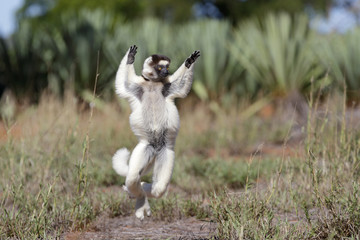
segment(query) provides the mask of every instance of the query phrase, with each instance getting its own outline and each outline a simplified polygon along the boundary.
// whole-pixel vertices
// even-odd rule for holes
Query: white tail
[[[113,168],[116,172],[118,174],[122,176],[126,177],[128,172],[128,161],[130,153],[127,148],[121,148],[115,153],[112,159],[112,162]]]

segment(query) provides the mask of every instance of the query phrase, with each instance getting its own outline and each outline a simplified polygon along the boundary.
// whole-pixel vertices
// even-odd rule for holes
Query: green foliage
[[[168,53],[171,52],[171,47],[173,38],[170,25],[156,19],[148,19],[146,20],[140,20],[135,22],[123,23],[118,23],[115,25],[114,36],[107,41],[105,51],[106,56],[112,65],[111,67],[112,71],[116,72],[121,60],[130,46],[135,44],[139,47],[135,62],[135,67],[139,75],[144,61],[149,55],[157,53],[167,55],[172,58],[171,54]]]
[[[48,80],[50,89],[57,94],[63,95],[66,87],[74,88],[76,95],[81,95],[84,90],[93,90],[95,81],[97,66],[99,69],[100,75],[98,81],[97,89],[103,94],[110,94],[111,86],[113,80],[114,72],[108,68],[109,64],[108,60],[104,55],[104,46],[108,38],[111,38],[112,16],[100,10],[95,11],[83,10],[78,15],[70,13],[61,15],[59,28],[51,28],[51,25],[42,26],[46,29],[43,38],[43,44],[47,47],[42,56],[44,62],[49,70]]]
[[[202,21],[173,26],[164,22],[154,19],[148,19],[131,23],[122,24],[118,23],[114,25],[114,32],[112,35],[112,16],[101,11],[93,11],[83,10],[77,15],[69,13],[61,15],[59,27],[55,28],[45,24],[38,31],[37,36],[42,36],[36,42],[39,47],[36,51],[39,61],[38,65],[32,68],[36,70],[39,68],[44,70],[43,75],[37,78],[46,84],[40,90],[48,86],[51,91],[63,97],[66,88],[74,89],[77,96],[83,96],[84,90],[90,90],[94,88],[95,74],[99,52],[99,70],[100,74],[97,89],[104,97],[113,95],[112,87],[116,71],[119,63],[130,45],[137,44],[139,48],[135,63],[138,74],[140,73],[144,59],[153,53],[161,53],[169,56],[172,60],[171,70],[175,71],[193,51],[199,49],[203,57],[197,63],[196,80],[194,84],[194,93],[203,100],[216,100],[230,92],[228,96],[234,94],[238,96],[245,93],[245,89],[242,88],[240,76],[242,69],[235,60],[227,49],[228,42],[231,35],[230,24],[224,21]],[[18,35],[14,35],[15,40]],[[24,69],[19,69],[20,73]]]
[[[145,5],[142,1],[120,0],[122,1],[114,0],[109,0],[102,2],[94,0],[71,0],[73,1],[65,0],[24,0],[23,6],[17,11],[16,15],[18,20],[21,21],[26,19],[30,20],[35,27],[42,25],[42,22],[46,22],[55,25],[62,24],[59,20],[59,16],[64,15],[73,14],[78,15],[82,10],[92,11],[99,10],[115,16],[116,20],[123,19],[127,19],[125,20],[140,18],[143,14]],[[30,15],[35,8],[37,11],[35,16]]]
[[[324,70],[312,54],[311,49],[310,32],[308,28],[308,22],[306,16],[302,15],[298,15],[293,18],[287,14],[283,13],[278,15],[272,14],[267,15],[261,22],[255,19],[243,22],[235,32],[235,40],[232,42],[230,50],[235,55],[239,62],[246,70],[246,83],[253,92],[258,88],[265,92],[285,95],[289,92],[296,91],[300,92],[310,85],[311,78],[317,80],[324,72]]]
[[[129,0],[107,0],[102,2],[95,0],[24,0],[24,4],[16,13],[18,20],[31,19],[33,23],[38,26],[44,21],[54,24],[58,23],[58,17],[63,14],[75,13],[76,14],[84,10],[101,10],[114,16],[116,20],[122,19],[126,21],[132,21],[137,19],[150,18],[156,17],[164,20],[168,22],[184,22],[190,20],[193,16],[192,8],[194,4],[193,0],[176,1],[166,0],[155,0],[157,1],[139,0],[135,1]],[[31,13],[35,9],[40,11],[37,16],[32,16]]]
[[[239,20],[246,19],[250,17],[254,17],[261,18],[270,12],[287,12],[293,15],[303,12],[306,7],[312,7],[317,10],[324,11],[328,7],[332,0],[294,0],[290,1],[276,0],[258,0],[244,1],[222,0],[215,0],[211,1],[219,10],[225,17],[229,19],[233,22],[238,22]]]
[[[70,13],[61,15],[59,19],[60,25],[54,28],[53,26],[45,23],[39,28],[33,28],[28,20],[21,22],[19,29],[9,40],[0,39],[0,53],[2,57],[0,63],[0,81],[13,90],[17,97],[27,97],[34,101],[38,101],[43,90],[47,88],[59,96],[63,96],[66,88],[73,89],[79,97],[84,90],[93,90],[96,74],[99,59],[99,72],[101,72],[97,87],[101,93],[109,95],[112,94],[111,87],[115,70],[109,68],[109,63],[104,56],[104,43],[106,39],[111,37],[112,16],[102,11],[87,11],[85,10],[76,15]]]
[[[357,44],[360,38],[359,29],[342,36],[334,36],[328,40],[310,31],[307,18],[303,15],[291,16],[285,13],[268,15],[262,20],[254,19],[243,22],[234,30],[228,21],[206,20],[175,24],[152,18],[123,23],[111,14],[100,9],[96,10],[83,9],[76,12],[67,11],[58,17],[56,26],[52,21],[35,26],[30,19],[21,21],[18,31],[8,39],[0,38],[0,83],[10,88],[18,98],[28,98],[34,102],[38,101],[45,88],[59,96],[64,96],[65,89],[72,89],[79,98],[86,98],[86,91],[93,91],[97,66],[100,74],[98,78],[97,93],[104,99],[110,99],[114,96],[113,86],[114,78],[120,61],[129,47],[135,43],[139,48],[135,63],[136,71],[140,74],[144,59],[152,54],[159,53],[169,56],[172,60],[170,72],[174,72],[194,50],[201,50],[201,56],[196,64],[193,92],[202,101],[211,102],[213,112],[218,112],[220,106],[225,107],[226,103],[232,103],[245,96],[252,98],[260,93],[284,96],[290,93],[308,93],[312,81],[313,91],[328,85],[333,81],[339,86],[345,80],[351,97],[356,98],[356,91],[360,89],[359,80],[360,73],[357,67],[359,61]],[[328,70],[330,78],[323,78]]]
[[[350,97],[358,99],[360,88],[360,70],[358,66],[360,65],[360,50],[359,46],[360,38],[360,28],[356,28],[343,35],[318,36],[314,51],[317,53],[319,61],[328,69],[330,77],[333,79],[338,87],[342,88],[345,82]]]
[[[178,31],[178,35],[174,34],[176,37],[177,52],[181,52],[182,48],[194,50],[199,49],[201,52],[201,57],[196,65],[194,88],[195,93],[203,100],[218,100],[222,97],[226,97],[226,94],[235,94],[235,96],[239,96],[245,93],[240,76],[243,70],[242,66],[236,63],[233,53],[232,55],[228,48],[228,44],[232,41],[232,30],[230,24],[225,21],[208,20],[206,21],[202,21],[192,22],[182,26]],[[207,92],[202,93],[204,88]]]
[[[101,10],[101,11],[111,15],[116,15],[116,17],[121,17],[127,19],[125,20],[139,18],[144,10],[144,5],[141,1],[121,0],[122,1],[114,0],[108,0],[100,3],[99,1],[95,0],[85,0],[87,1],[79,0],[57,0],[53,7],[48,13],[49,18],[57,18],[55,17],[64,13],[64,12],[68,13],[69,12],[80,12],[84,9],[89,10]]]
[[[8,39],[0,38],[0,82],[11,89],[18,99],[25,97],[37,101],[42,91],[47,85],[46,77],[47,73],[46,65],[44,66],[41,54],[43,47],[40,42],[41,36],[40,31],[33,31],[33,30],[28,22],[24,22],[19,25],[19,29]]]
[[[81,9],[100,9],[112,14],[115,14],[127,20],[132,20],[144,17],[157,17],[163,20],[179,23],[191,20],[196,14],[199,5],[205,5],[205,16],[209,17],[213,17],[213,9],[208,7],[210,4],[215,6],[225,19],[229,19],[232,23],[253,16],[261,17],[270,12],[274,12],[285,11],[294,14],[301,12],[306,8],[312,7],[317,10],[325,10],[332,0],[294,0],[290,1],[274,0],[258,0],[244,1],[222,0],[204,0],[206,1],[192,0],[175,1],[169,0],[152,0],[154,1],[142,0],[133,1],[129,0],[109,0],[105,1],[87,0],[25,0],[23,6],[17,13],[19,19],[29,17],[29,9],[36,7],[41,10],[41,19],[45,21],[54,21],[61,14],[74,11],[78,12]]]

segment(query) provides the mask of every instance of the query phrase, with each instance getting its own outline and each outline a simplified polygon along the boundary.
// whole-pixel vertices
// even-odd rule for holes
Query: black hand
[[[137,47],[138,46],[134,45],[130,47],[129,53],[128,55],[127,64],[133,64],[135,60],[135,56],[137,52]]]
[[[194,51],[189,58],[187,58],[185,62],[185,66],[188,68],[190,68],[191,64],[193,64],[200,55],[200,51]]]

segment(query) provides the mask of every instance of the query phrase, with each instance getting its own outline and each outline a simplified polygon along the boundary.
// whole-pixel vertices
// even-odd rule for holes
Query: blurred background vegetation
[[[172,72],[176,69],[193,50],[198,49],[202,52],[202,58],[197,64],[193,89],[193,99],[200,102],[209,102],[225,108],[244,98],[254,101],[263,97],[270,99],[294,99],[301,102],[311,89],[315,91],[322,89],[344,91],[344,85],[350,99],[357,101],[359,97],[360,83],[360,50],[358,46],[360,39],[360,30],[356,26],[342,34],[333,31],[326,35],[311,27],[315,17],[322,14],[326,16],[334,6],[343,7],[359,15],[358,1],[304,0],[283,1],[277,0],[247,0],[243,1],[221,0],[196,0],[176,1],[164,0],[152,1],[108,0],[103,2],[92,0],[50,0],[24,0],[23,5],[16,13],[17,27],[14,33],[0,38],[0,79],[1,95],[7,88],[14,95],[17,103],[37,103],[44,91],[50,92],[62,99],[66,90],[70,89],[78,98],[86,101],[88,94],[94,87],[97,64],[99,59],[99,74],[97,94],[102,99],[108,101],[114,98],[113,84],[115,75],[119,62],[130,45],[135,44],[139,46],[136,67],[138,73],[146,56],[156,53],[165,54],[172,59]]]

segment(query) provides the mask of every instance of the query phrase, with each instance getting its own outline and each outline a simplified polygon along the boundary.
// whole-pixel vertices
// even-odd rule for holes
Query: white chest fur
[[[137,136],[142,139],[147,139],[150,132],[161,132],[166,131],[170,138],[172,138],[168,140],[175,140],[180,124],[179,117],[177,109],[173,101],[165,98],[162,93],[163,87],[162,83],[147,82],[143,84],[143,92],[141,100],[140,107],[136,108],[134,112],[130,115],[130,122],[132,129]]]
[[[160,128],[167,128],[168,121],[169,115],[168,117],[168,112],[166,108],[166,103],[165,99],[162,94],[163,83],[155,83],[151,82],[146,84],[143,88],[144,91],[141,102],[142,102],[142,113],[143,121],[146,127],[151,130],[156,131],[160,130]]]

